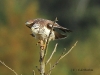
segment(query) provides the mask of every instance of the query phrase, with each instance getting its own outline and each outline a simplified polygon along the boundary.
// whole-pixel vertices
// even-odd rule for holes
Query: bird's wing
[[[56,39],[66,38],[68,36],[63,34],[62,34],[58,32],[54,31],[55,36],[55,40]]]
[[[55,22],[54,26],[52,21],[48,21],[47,27],[50,28],[52,27],[52,24],[54,29],[56,28],[62,30],[64,32],[72,32],[72,31],[64,27],[63,27],[56,23]]]

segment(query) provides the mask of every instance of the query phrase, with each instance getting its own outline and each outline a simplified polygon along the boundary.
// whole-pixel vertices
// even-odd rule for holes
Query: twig
[[[46,62],[46,66],[48,64],[52,57],[56,51],[56,50],[58,43],[56,43],[55,47],[52,53],[47,61]]]
[[[65,51],[66,50],[64,50],[59,58],[56,62],[47,73],[46,75],[49,75],[50,72],[52,72],[50,71],[54,69],[57,64],[58,64],[60,60],[70,53],[72,50],[76,45],[78,41],[75,42],[75,43],[66,54]],[[65,53],[65,54],[64,55],[64,53]]]
[[[33,69],[33,75],[35,75],[35,71]]]
[[[40,48],[40,61],[39,59],[40,65],[40,75],[45,75],[45,60],[43,59],[44,55],[44,51],[42,47],[43,43],[43,41],[40,41],[40,45],[41,43]]]
[[[40,73],[40,68],[39,70],[38,66],[36,66],[37,69]]]
[[[76,45],[78,41],[76,41],[74,45],[73,45],[69,51],[62,56],[61,55],[60,60],[70,53],[72,50]]]
[[[51,73],[51,71],[50,71],[48,75],[52,74]],[[50,64],[50,70],[51,68],[51,62]]]
[[[45,49],[43,49],[42,45],[43,47],[43,41],[41,39],[40,44],[40,75],[45,75],[45,59],[47,52],[48,45],[49,41],[49,39],[53,30],[53,26],[57,20],[57,18],[56,18],[53,24],[48,37],[47,40]]]
[[[50,37],[52,33],[53,29],[53,27],[56,21],[58,21],[57,18],[58,17],[56,17],[52,25],[48,38],[46,44],[45,51],[43,59],[44,59],[47,53],[48,46]]]
[[[10,70],[16,75],[18,75],[14,70],[9,67],[3,62],[0,60],[0,63]]]

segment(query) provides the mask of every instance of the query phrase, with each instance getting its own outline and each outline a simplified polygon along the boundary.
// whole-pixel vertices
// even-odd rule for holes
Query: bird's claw
[[[44,50],[45,50],[45,45],[40,46],[41,49]]]
[[[40,40],[36,43],[37,47],[39,43],[40,47],[40,49],[45,50],[46,45],[44,44],[42,40]]]

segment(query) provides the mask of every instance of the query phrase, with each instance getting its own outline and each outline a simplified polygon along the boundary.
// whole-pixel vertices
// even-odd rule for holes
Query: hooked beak
[[[26,22],[25,25],[29,25],[30,23],[31,22]]]
[[[30,25],[30,23],[28,22],[26,22],[25,25],[30,28],[31,28]]]

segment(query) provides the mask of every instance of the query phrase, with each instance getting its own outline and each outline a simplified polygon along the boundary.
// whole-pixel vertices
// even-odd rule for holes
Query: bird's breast
[[[36,38],[40,40],[44,40],[48,38],[50,33],[50,29],[49,29],[44,26],[44,27],[36,29],[35,28],[31,28],[32,32],[35,36]],[[53,30],[52,33],[50,37],[50,40],[53,39],[53,41],[55,37],[54,32]]]

